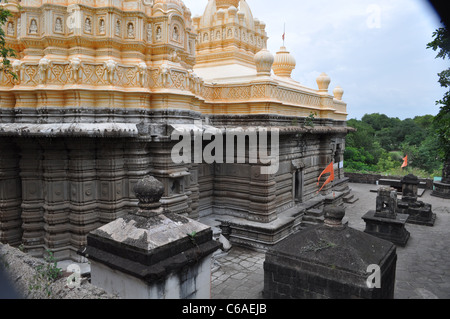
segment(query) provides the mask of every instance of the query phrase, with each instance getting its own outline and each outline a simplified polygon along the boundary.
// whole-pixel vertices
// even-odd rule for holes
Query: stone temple
[[[317,78],[318,88],[308,88],[290,77],[297,62],[284,46],[274,55],[268,51],[265,23],[255,18],[246,0],[209,0],[202,16],[194,17],[181,0],[11,0],[0,5],[11,10],[12,15],[4,27],[6,42],[18,55],[10,60],[17,78],[5,73],[0,75],[0,242],[20,246],[32,256],[42,256],[47,249],[53,251],[57,259],[79,259],[78,250],[85,245],[88,233],[136,208],[138,202],[132,190],[139,179],[150,173],[164,184],[164,194],[161,200],[163,210],[198,220],[213,220],[234,244],[266,250],[299,229],[308,209],[319,210],[326,201],[341,200],[348,188],[343,172],[343,155],[346,135],[350,129],[346,125],[346,103],[342,101],[343,91],[339,86],[330,92],[330,77],[324,73]],[[214,162],[188,152],[183,161],[174,161],[172,152],[182,137],[173,138],[173,132],[189,132],[188,144],[217,156]],[[319,191],[318,176],[333,161],[335,180]],[[255,150],[266,140],[275,170],[262,171],[271,164]],[[214,153],[204,134],[208,130],[216,133]],[[236,147],[233,142],[241,137],[245,147]],[[247,133],[234,136],[228,133],[233,130]],[[226,160],[220,159],[221,150]]]

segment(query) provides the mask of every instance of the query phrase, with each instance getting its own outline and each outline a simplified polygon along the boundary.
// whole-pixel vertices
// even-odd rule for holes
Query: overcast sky
[[[331,77],[330,92],[339,84],[345,91],[343,100],[348,103],[348,118],[360,118],[367,113],[383,113],[391,117],[405,118],[428,114],[436,115],[440,108],[434,103],[443,97],[445,89],[440,87],[437,74],[448,67],[449,62],[441,59],[435,59],[436,53],[425,46],[432,40],[432,33],[441,26],[439,17],[426,0],[247,0],[252,10],[254,17],[265,22],[268,35],[268,49],[275,54],[282,44],[283,26],[286,22],[286,48],[296,57],[297,65],[292,77],[308,87],[317,88],[315,80],[320,73],[325,72]],[[208,0],[183,0],[194,16],[202,15]]]

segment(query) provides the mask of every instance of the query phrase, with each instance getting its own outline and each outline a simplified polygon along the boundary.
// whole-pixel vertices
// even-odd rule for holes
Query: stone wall
[[[105,292],[105,291],[89,283],[88,278],[81,278],[80,287],[71,289],[67,288],[67,273],[52,283],[46,288],[47,282],[39,274],[37,268],[46,264],[43,260],[32,257],[16,248],[6,245],[0,245],[0,272],[4,275],[5,279],[9,280],[14,291],[9,292],[14,298],[35,299],[114,299],[118,298]],[[29,288],[32,283],[36,289]],[[2,281],[1,285],[5,284]]]
[[[348,177],[350,183],[376,184],[380,179],[394,179],[400,181],[401,181],[402,177],[400,176],[386,176],[379,174],[352,173],[346,172],[345,173],[345,177]],[[424,183],[426,183],[426,189],[431,190],[433,189],[433,180],[429,179],[425,179],[421,178],[423,179],[419,179],[419,182]]]

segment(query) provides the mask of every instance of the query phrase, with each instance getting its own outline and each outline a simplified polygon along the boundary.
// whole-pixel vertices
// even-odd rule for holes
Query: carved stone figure
[[[105,32],[105,23],[104,19],[100,19],[99,24],[99,32],[100,34],[104,34]]]
[[[160,26],[158,26],[156,30],[156,41],[161,41],[162,39],[162,30]]]
[[[153,25],[149,24],[147,26],[147,40],[148,42],[152,42],[152,26]]]
[[[144,88],[145,83],[147,67],[147,64],[144,62],[142,62],[138,64],[138,81],[142,88],[143,86]]]
[[[37,34],[38,28],[37,23],[35,19],[32,19],[30,23],[29,29],[29,33],[32,34]]]
[[[59,33],[63,32],[62,26],[62,22],[61,18],[58,17],[55,22],[55,32],[59,32]]]
[[[113,84],[115,71],[117,67],[117,62],[116,62],[113,60],[109,60],[105,62],[105,67],[107,72],[108,80],[110,84]]]
[[[172,36],[173,40],[178,42],[180,37],[178,28],[176,25],[173,29],[173,31]]]
[[[14,24],[13,22],[9,22],[7,28],[7,35],[10,36],[14,36]]]
[[[120,32],[121,24],[120,20],[117,20],[116,23],[115,30],[115,34],[116,36],[120,36]]]
[[[21,82],[22,75],[21,77],[22,62],[19,60],[15,60],[12,64],[13,72],[17,75],[16,84],[18,84],[18,86]]]
[[[127,27],[127,37],[129,38],[133,38],[135,37],[134,32],[134,25],[131,23],[129,23]]]
[[[46,84],[48,71],[51,65],[51,63],[48,59],[44,58],[42,58],[39,62],[39,68],[40,84]]]
[[[168,85],[169,78],[169,74],[170,70],[167,64],[164,63],[160,68],[161,78],[162,86],[165,87]]]
[[[92,29],[91,21],[90,18],[86,18],[85,23],[85,32],[87,33],[91,33]]]
[[[72,72],[74,83],[78,83],[79,81],[79,70],[81,66],[81,61],[79,58],[75,58],[70,61],[70,63],[72,68]]]

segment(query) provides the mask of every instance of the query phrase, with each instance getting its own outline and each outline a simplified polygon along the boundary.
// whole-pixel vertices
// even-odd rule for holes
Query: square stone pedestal
[[[430,194],[433,196],[448,199],[450,199],[450,183],[447,183],[436,181],[434,183],[434,189],[432,193]]]
[[[410,233],[406,230],[405,225],[410,215],[402,214],[396,214],[395,217],[388,218],[379,216],[376,211],[372,210],[365,214],[362,218],[366,222],[366,227],[364,232],[369,234],[389,241],[395,244],[403,247],[406,246],[410,236]]]
[[[146,177],[138,182],[134,188],[136,196],[139,200],[139,209],[129,213],[89,233],[87,240],[87,246],[83,253],[91,262],[91,283],[110,293],[126,299],[206,299],[210,298],[211,285],[211,258],[213,253],[220,248],[221,244],[213,239],[213,233],[210,227],[188,218],[169,212],[164,212],[159,201],[164,191],[164,185],[152,177]]]
[[[398,213],[410,215],[408,219],[407,218],[407,223],[422,225],[429,226],[434,226],[436,218],[436,214],[432,212],[432,205],[428,204],[419,201],[411,203],[403,201],[399,201],[398,204],[398,210],[397,208]]]
[[[264,266],[264,286],[263,297],[269,299],[392,299],[394,295],[397,256],[395,245],[388,241],[371,236],[342,224],[342,219],[344,215],[342,207],[325,208],[325,224],[314,226],[290,236],[267,251]],[[372,283],[372,275],[375,275]]]

